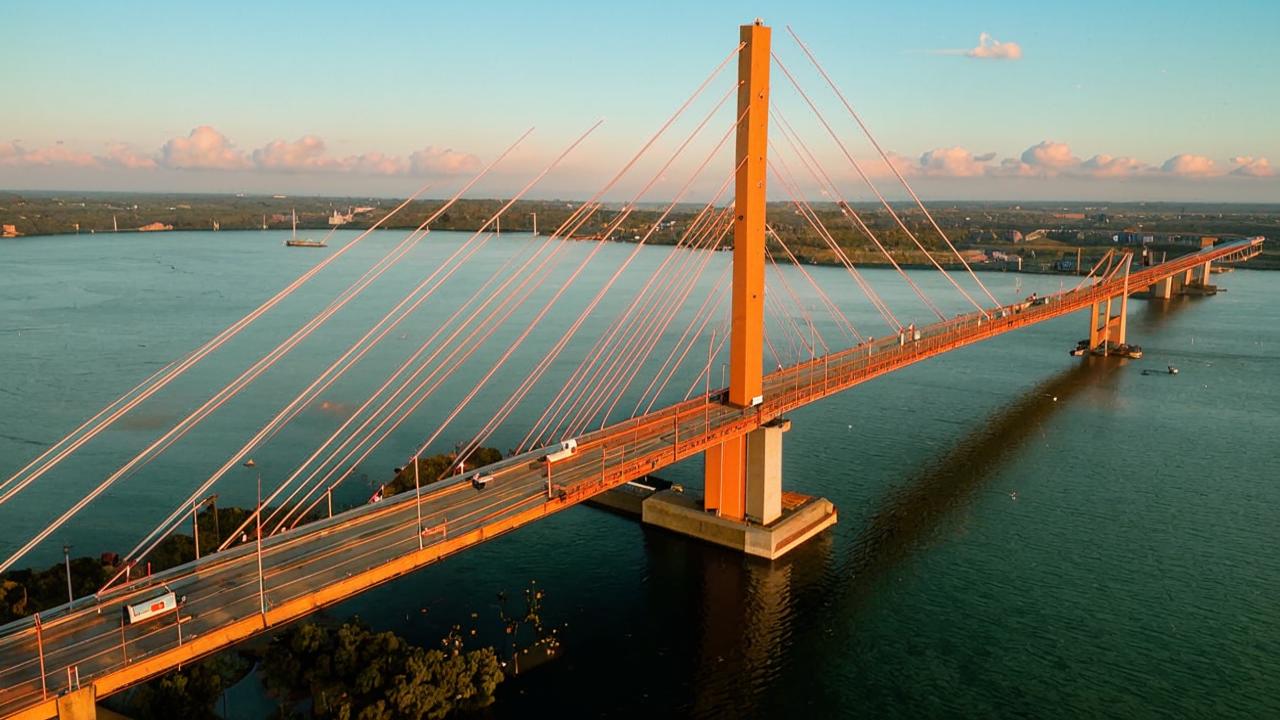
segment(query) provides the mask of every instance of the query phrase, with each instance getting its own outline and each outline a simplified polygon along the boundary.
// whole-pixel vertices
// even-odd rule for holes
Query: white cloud
[[[56,166],[93,167],[99,164],[98,159],[90,154],[68,148],[60,142],[52,146],[28,150],[16,141],[0,144],[0,165],[27,167],[44,166]]]
[[[409,164],[406,159],[377,152],[372,152],[354,156],[349,156],[342,161],[343,167],[352,172],[375,175],[395,175],[406,174],[409,170]]]
[[[1150,172],[1152,167],[1132,157],[1097,154],[1082,162],[1067,143],[1049,140],[1044,140],[1028,148],[1017,158],[1005,158],[996,174],[1018,177],[1042,177],[1070,176],[1117,179]]]
[[[123,143],[110,143],[106,155],[98,157],[100,161],[107,166],[134,170],[139,169],[153,169],[158,166],[155,158],[139,152],[131,146]]]
[[[1000,42],[987,33],[981,32],[977,46],[968,50],[964,54],[968,57],[978,59],[1011,60],[1019,60],[1022,56],[1022,50],[1019,44],[1015,42]]]
[[[1231,172],[1232,175],[1258,178],[1272,177],[1276,175],[1276,171],[1266,157],[1236,156],[1231,159],[1232,164],[1236,166]]]
[[[252,152],[251,157],[254,165],[259,169],[286,172],[300,172],[329,169],[336,164],[335,160],[327,156],[325,144],[323,140],[313,135],[307,135],[294,142],[287,142],[283,140],[276,140]]]
[[[446,148],[434,148],[430,146],[411,154],[408,159],[411,171],[416,174],[429,175],[435,174],[446,175],[469,173],[477,172],[481,166],[480,159],[475,155]]]
[[[424,148],[404,157],[392,156],[377,152],[372,152],[340,158],[329,155],[324,141],[317,136],[307,135],[294,142],[274,141],[254,151],[251,156],[254,166],[261,170],[292,173],[325,171],[334,172],[347,172],[372,175],[448,175],[471,172],[480,169],[480,159],[474,155],[448,149]]]
[[[1028,148],[1021,155],[1021,162],[1035,171],[1047,175],[1053,175],[1074,168],[1080,164],[1080,159],[1073,154],[1069,146],[1065,143],[1046,140]]]
[[[918,167],[919,172],[923,175],[953,177],[975,177],[984,175],[989,168],[985,163],[994,158],[994,153],[977,156],[963,147],[954,146],[947,148],[939,148],[927,151],[921,155]]]
[[[230,170],[245,169],[251,164],[245,154],[236,149],[227,137],[210,126],[199,126],[191,131],[187,137],[179,137],[171,139],[163,145],[160,151],[160,164],[167,168],[178,169],[209,169]]]
[[[1126,156],[1117,157],[1106,154],[1097,154],[1080,165],[1081,169],[1091,176],[1102,178],[1123,178],[1149,172],[1154,168],[1134,158]]]
[[[1207,177],[1219,174],[1214,161],[1206,156],[1184,153],[1172,157],[1163,164],[1161,170],[1166,173],[1182,177]]]
[[[1025,177],[1042,176],[1044,174],[1038,171],[1030,165],[1017,158],[1003,158],[998,167],[993,170],[994,174],[1005,176]]]

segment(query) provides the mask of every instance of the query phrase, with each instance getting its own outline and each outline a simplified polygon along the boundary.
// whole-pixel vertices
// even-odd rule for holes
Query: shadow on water
[[[1073,397],[1100,388],[1114,388],[1118,370],[1130,362],[1113,358],[1086,357],[1033,387],[985,419],[979,427],[891,491],[863,522],[846,521],[775,563],[762,562],[650,528],[643,528],[647,569],[642,617],[621,620],[628,632],[619,642],[584,653],[585,662],[569,673],[576,689],[596,686],[595,679],[628,667],[636,674],[636,684],[607,681],[608,690],[587,690],[567,703],[595,716],[632,717],[663,715],[702,717],[767,717],[805,712],[827,713],[841,701],[825,667],[843,651],[827,649],[834,640],[832,627],[858,614],[911,555],[926,551],[952,517],[982,492],[1007,491],[988,487],[991,478],[1041,432],[1044,424]],[[1188,302],[1150,303],[1130,327],[1146,335]],[[562,697],[556,706],[573,714]]]
[[[948,452],[932,462],[890,494],[853,539],[852,553],[840,560],[835,572],[846,580],[847,590],[854,593],[871,591],[877,579],[893,569],[905,557],[928,541],[952,512],[966,504],[973,494],[986,489],[986,482],[1040,430],[1044,423],[1073,396],[1107,383],[1108,376],[1126,361],[1110,358],[1086,357],[1082,361],[1042,382],[988,418],[980,428],[962,439]]]
[[[1044,381],[987,419],[986,423],[889,494],[866,522],[847,530],[844,539],[829,531],[772,566],[654,530],[645,533],[650,566],[651,603],[686,608],[694,618],[684,620],[692,636],[685,702],[675,708],[682,716],[772,716],[772,702],[763,695],[783,671],[823,664],[818,658],[797,656],[796,649],[822,647],[829,614],[847,617],[877,592],[878,582],[928,544],[949,517],[968,503],[1004,465],[1070,397],[1102,382],[1124,361],[1087,356],[1083,361]],[[832,707],[820,694],[788,692],[787,706],[812,702],[815,708]],[[819,680],[804,680],[816,692],[823,692]]]
[[[673,623],[693,636],[687,640],[682,696],[673,710],[696,717],[735,717],[771,715],[762,696],[784,670],[822,662],[817,658],[792,657],[789,648],[818,647],[831,612],[846,618],[875,593],[879,584],[911,554],[927,546],[948,518],[986,488],[987,481],[1073,396],[1104,384],[1125,361],[1089,357],[1037,385],[987,419],[983,425],[889,494],[868,521],[856,527],[843,526],[852,538],[828,532],[775,564],[763,563],[649,528],[645,534],[650,570],[648,603],[660,608],[684,608],[686,615]],[[832,707],[824,697],[790,694],[788,707],[812,703],[815,708]],[[813,636],[813,642],[796,642],[797,636]],[[821,682],[813,681],[814,691],[821,693]]]

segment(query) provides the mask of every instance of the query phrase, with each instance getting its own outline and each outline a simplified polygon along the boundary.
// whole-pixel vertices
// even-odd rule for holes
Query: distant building
[[[1023,234],[1017,230],[1007,230],[1004,235],[1005,239],[1014,243],[1022,242],[1024,238]]]
[[[351,212],[344,214],[335,209],[328,219],[328,224],[332,226],[339,226],[347,223],[351,221],[353,216]]]
[[[1059,219],[1074,220],[1081,220],[1085,219],[1085,214],[1082,212],[1066,212],[1064,213],[1056,213],[1052,216]]]
[[[361,207],[356,207],[351,210],[351,214],[355,215],[359,215],[368,213],[372,212],[377,208],[370,206],[359,206]]]
[[[165,231],[172,230],[174,226],[158,222],[154,222],[140,227],[137,229],[142,232]]]
[[[21,235],[17,230],[15,225],[11,224],[5,224],[0,227],[0,237],[9,238],[17,237]]]

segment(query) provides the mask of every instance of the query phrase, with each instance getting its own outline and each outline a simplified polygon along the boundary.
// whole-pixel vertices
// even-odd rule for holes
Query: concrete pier
[[[642,519],[644,523],[756,557],[771,560],[779,558],[837,522],[838,518],[834,505],[828,500],[788,492],[780,494],[780,515],[768,525],[720,517],[703,509],[701,499],[684,493],[668,490],[656,493],[643,502]]]
[[[645,478],[619,486],[592,499],[591,504],[606,510],[638,517],[644,523],[760,558],[775,560],[835,523],[838,518],[834,505],[826,499],[782,491],[782,437],[791,427],[791,421],[782,418],[757,429],[739,439],[740,459],[718,458],[718,467],[730,466],[741,471],[745,478],[745,516],[740,518],[727,515],[715,508],[708,509],[704,498],[657,478]]]

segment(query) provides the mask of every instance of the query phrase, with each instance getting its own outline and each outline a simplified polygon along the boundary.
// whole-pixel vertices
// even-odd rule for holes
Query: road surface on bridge
[[[1246,259],[1260,251],[1260,241],[1242,241],[1216,246],[1120,277],[1049,296],[1043,305],[1023,303],[963,315],[921,328],[919,340],[892,335],[767,374],[763,403],[750,409],[724,404],[724,389],[583,435],[574,456],[552,464],[550,481],[540,451],[510,458],[476,471],[495,475],[487,488],[477,491],[464,476],[450,478],[266,538],[261,544],[262,596],[259,592],[257,543],[250,542],[45,613],[39,626],[30,618],[0,627],[0,715],[36,718],[56,716],[56,695],[91,682],[100,697],[337,602],[665,466],[700,453],[730,437],[742,435],[801,406],[921,360],[1025,326],[1068,314],[1214,261]],[[123,607],[169,591],[187,598],[177,612],[131,626],[123,623]]]

